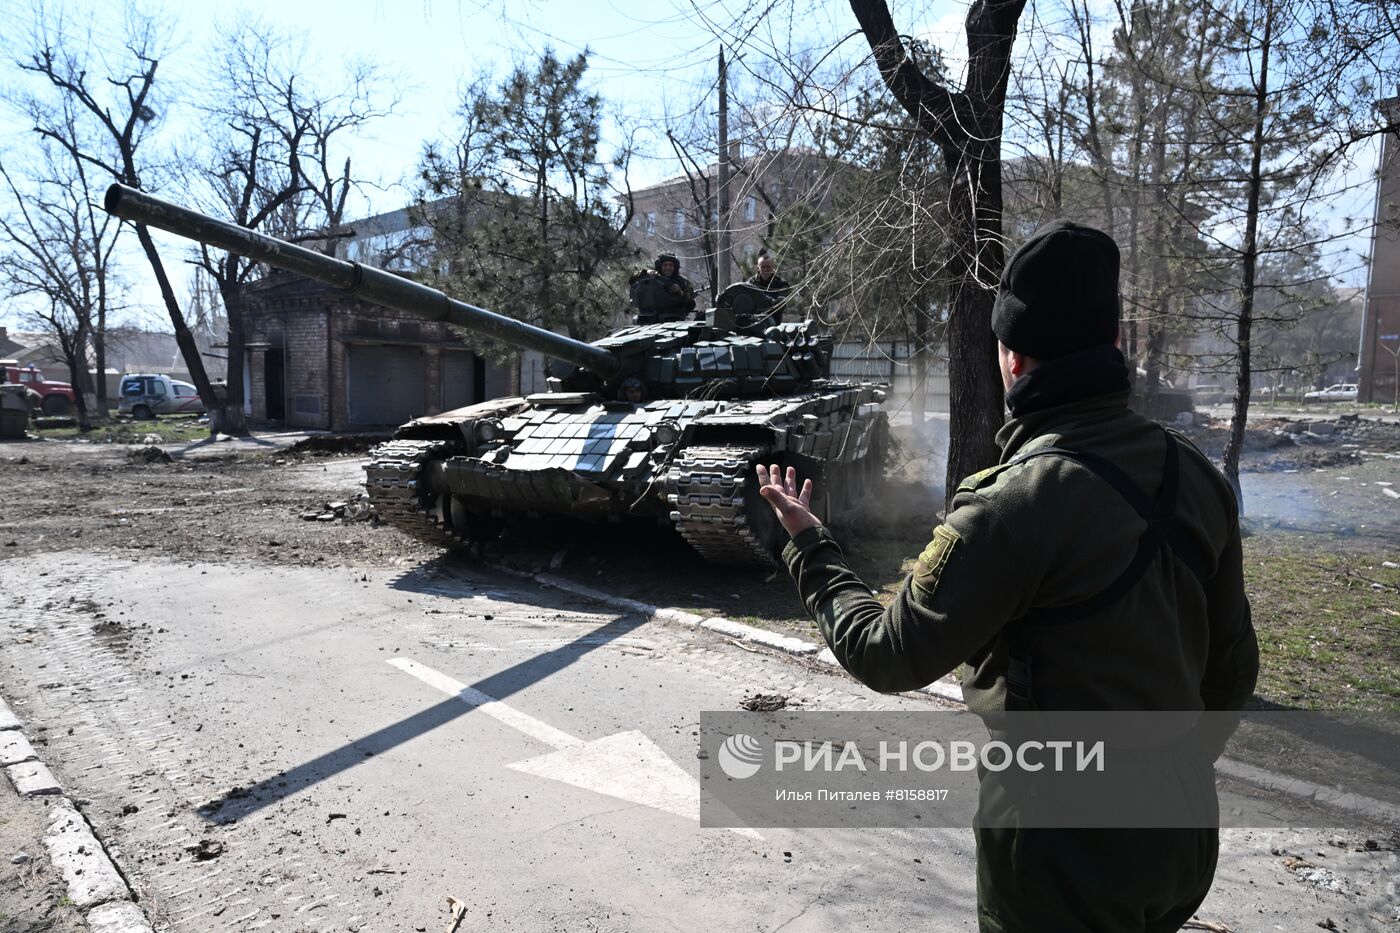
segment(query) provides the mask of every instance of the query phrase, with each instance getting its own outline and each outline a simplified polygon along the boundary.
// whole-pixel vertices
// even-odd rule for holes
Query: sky
[[[604,151],[632,138],[640,146],[629,175],[634,188],[677,174],[681,170],[659,132],[667,122],[693,114],[708,122],[714,113],[716,56],[722,42],[731,49],[731,80],[742,86],[756,50],[808,46],[836,47],[852,56],[866,52],[847,0],[397,0],[228,0],[215,4],[204,2],[123,3],[110,0],[45,4],[47,22],[63,16],[75,31],[91,30],[95,46],[119,49],[127,9],[159,10],[175,42],[162,60],[159,80],[176,99],[165,117],[167,136],[186,148],[197,147],[200,125],[191,107],[213,39],[237,20],[256,19],[285,32],[304,35],[303,72],[315,83],[333,82],[351,59],[370,59],[383,69],[398,100],[394,112],[347,145],[358,176],[372,180],[351,200],[350,218],[397,209],[413,200],[412,174],[425,142],[449,133],[462,81],[488,71],[502,78],[513,63],[533,61],[548,46],[563,56],[589,50],[588,84],[603,96],[613,117],[604,127]],[[892,12],[900,31],[930,39],[945,50],[956,73],[963,55],[965,0],[891,0]],[[39,0],[0,0],[0,45],[7,53],[27,47]],[[127,265],[132,306],[146,309],[139,320],[158,328],[166,318],[148,272],[136,256]],[[0,158],[19,158],[31,124],[0,101]],[[186,279],[186,243],[161,235],[163,250],[176,275]],[[1370,213],[1363,183],[1338,213]],[[0,90],[23,90],[22,75],[0,63]],[[1022,19],[1021,49],[1034,37],[1035,4]],[[1374,165],[1374,154],[1362,153],[1353,172],[1362,183]],[[17,325],[16,310],[0,304],[0,324]],[[181,192],[155,192],[179,201]]]
[[[716,59],[722,41],[734,47],[741,38],[726,32],[738,18],[753,20],[762,0],[339,0],[229,0],[217,4],[169,1],[131,5],[143,11],[160,10],[173,27],[174,44],[161,62],[158,81],[190,90],[197,85],[204,57],[221,29],[240,19],[256,19],[286,32],[305,34],[303,69],[312,81],[332,82],[348,61],[358,58],[378,62],[399,100],[392,115],[379,120],[349,147],[357,174],[372,181],[351,199],[350,218],[397,209],[413,201],[412,174],[425,142],[450,132],[462,82],[485,71],[503,78],[513,63],[534,60],[547,46],[563,56],[589,51],[588,84],[603,96],[615,117],[604,128],[603,151],[620,146],[632,132],[641,149],[632,162],[630,180],[634,189],[679,173],[680,168],[658,131],[669,116],[689,114],[707,100],[713,114]],[[760,22],[748,41],[787,43],[792,21],[806,38],[837,42],[857,27],[845,0],[775,0],[778,13]],[[89,1],[45,4],[49,23],[62,16],[74,32],[91,31],[96,46],[120,49],[125,2]],[[0,0],[0,46],[8,52],[25,48],[34,25],[36,0]],[[956,0],[905,0],[892,7],[919,28],[960,7]],[[188,107],[177,107],[166,117],[168,135],[194,146],[200,126]],[[31,126],[14,108],[0,107],[0,140],[21,141]],[[133,303],[152,309],[143,319],[157,327],[164,316],[153,284],[135,281]],[[23,88],[13,68],[0,72],[0,88]],[[16,311],[0,306],[0,324],[16,325]],[[183,254],[179,240],[159,235],[174,257]],[[743,80],[744,60],[730,67],[735,80]],[[139,261],[131,264],[134,277],[142,272]]]
[[[160,68],[175,70],[182,79],[197,77],[202,55],[221,28],[238,19],[253,18],[307,38],[305,69],[312,80],[332,81],[345,61],[360,58],[378,62],[400,99],[393,115],[378,121],[354,146],[355,158],[385,189],[365,192],[369,213],[399,207],[412,192],[399,184],[415,165],[424,140],[439,137],[450,125],[461,82],[487,69],[502,78],[513,62],[531,61],[548,46],[563,56],[589,51],[588,82],[628,124],[654,130],[668,114],[688,113],[707,91],[712,112],[717,53],[723,40],[732,46],[737,37],[724,32],[740,16],[750,16],[757,3],[736,0],[426,0],[233,0],[217,4],[169,2],[163,6],[176,23],[177,41]],[[856,28],[845,0],[776,0],[779,10],[798,9],[803,34],[817,41],[826,36],[836,41]],[[90,1],[66,5],[66,17],[81,29],[90,25],[97,42],[118,47],[124,3]],[[21,48],[33,18],[30,0],[0,0],[0,33],[6,49]],[[634,168],[639,184],[648,184],[679,171],[668,151],[639,157]],[[916,4],[920,10],[959,9],[957,0],[929,0]],[[605,146],[623,142],[619,125],[605,127]],[[785,35],[769,36],[767,41],[784,41]]]

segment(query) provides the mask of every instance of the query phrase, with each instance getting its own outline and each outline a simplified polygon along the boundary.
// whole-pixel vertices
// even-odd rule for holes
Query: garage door
[[[472,353],[465,351],[445,351],[441,354],[441,410],[448,411],[472,404],[478,400],[474,397],[475,373],[475,359]]]
[[[354,346],[347,349],[347,408],[349,424],[360,427],[398,425],[424,413],[424,387],[422,350],[410,347]]]

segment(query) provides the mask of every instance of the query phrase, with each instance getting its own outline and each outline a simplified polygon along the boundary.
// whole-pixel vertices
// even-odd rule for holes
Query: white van
[[[150,419],[159,414],[203,413],[205,408],[194,386],[188,383],[174,380],[163,374],[125,374],[120,380],[118,411],[142,420]]]

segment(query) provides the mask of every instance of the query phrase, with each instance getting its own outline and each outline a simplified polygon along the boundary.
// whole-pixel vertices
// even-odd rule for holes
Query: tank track
[[[776,518],[772,519],[772,528],[766,527],[769,507],[758,495],[754,466],[769,452],[763,447],[722,446],[700,446],[682,450],[672,462],[665,478],[666,498],[673,507],[671,518],[682,537],[708,561],[726,564],[772,566],[775,558],[768,542],[777,526]]]
[[[466,548],[472,543],[467,537],[453,529],[429,497],[422,483],[424,465],[431,460],[447,458],[458,452],[461,446],[451,441],[435,440],[393,440],[377,446],[370,451],[370,460],[366,467],[366,490],[370,500],[380,518],[400,531],[416,539],[438,547],[451,548]]]

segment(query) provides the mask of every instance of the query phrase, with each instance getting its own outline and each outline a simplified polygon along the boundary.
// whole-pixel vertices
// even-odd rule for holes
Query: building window
[[[649,211],[644,214],[644,232],[649,236],[654,236],[656,232],[656,215],[654,211]]]
[[[745,221],[754,221],[756,218],[756,198],[750,197],[745,200],[743,215]]]
[[[743,252],[746,259],[754,257],[755,251],[754,244],[750,243],[744,245]]]
[[[686,230],[686,226],[685,215],[683,210],[678,209],[673,212],[673,234],[677,237],[684,237]]]

